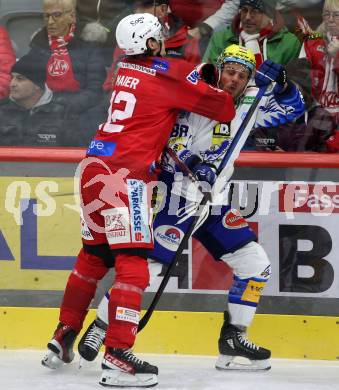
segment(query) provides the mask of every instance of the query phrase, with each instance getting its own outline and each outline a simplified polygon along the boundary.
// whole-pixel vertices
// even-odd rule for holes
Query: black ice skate
[[[42,361],[42,365],[52,369],[55,369],[59,367],[64,363],[70,363],[74,358],[73,345],[76,338],[77,334],[70,326],[59,323],[51,341],[47,344],[49,351]]]
[[[104,322],[97,318],[97,319],[93,321],[84,334],[81,339],[78,345],[78,349],[80,356],[84,359],[88,361],[92,361],[96,358],[105,339],[107,326]]]
[[[224,323],[221,329],[220,336],[218,343],[219,351],[220,354],[216,363],[216,368],[226,370],[238,370],[251,371],[268,370],[271,368],[269,360],[271,353],[269,350],[258,346],[247,339],[245,333],[235,326],[229,323],[229,316],[228,312],[224,312]],[[238,362],[238,357],[246,358],[248,363]]]
[[[157,377],[159,368],[137,358],[130,349],[108,348],[103,358],[102,367],[103,371],[99,383],[104,386],[119,387],[152,387],[158,384]]]

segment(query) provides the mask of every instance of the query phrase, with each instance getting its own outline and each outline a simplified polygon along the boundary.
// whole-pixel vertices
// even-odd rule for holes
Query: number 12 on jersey
[[[136,103],[136,97],[132,93],[124,91],[120,91],[117,93],[113,91],[108,112],[108,117],[107,121],[102,128],[103,131],[110,133],[117,133],[123,131],[124,125],[117,124],[122,120],[132,118]],[[121,102],[125,102],[125,107],[123,110],[113,108],[117,105],[121,103]]]

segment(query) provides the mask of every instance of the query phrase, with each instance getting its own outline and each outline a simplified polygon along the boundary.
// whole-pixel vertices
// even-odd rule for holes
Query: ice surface
[[[208,390],[223,389],[232,390],[339,390],[339,362],[333,361],[288,360],[272,359],[272,368],[269,372],[251,373],[229,372],[219,371],[214,368],[215,358],[211,357],[206,357],[166,355],[139,355],[137,356],[159,366],[159,385],[154,389],[181,390]],[[11,350],[0,350],[0,390],[76,390],[105,389],[97,383],[100,376],[100,368],[101,356],[93,363],[86,363],[79,371],[78,367],[78,356],[72,364],[63,366],[59,371],[53,371],[41,366],[40,362],[45,351]]]

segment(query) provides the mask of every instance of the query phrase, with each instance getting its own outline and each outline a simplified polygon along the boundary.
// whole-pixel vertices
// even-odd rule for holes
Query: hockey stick
[[[211,192],[208,192],[204,190],[200,183],[196,178],[192,172],[184,162],[182,162],[174,151],[174,150],[167,146],[165,148],[165,152],[170,156],[183,173],[187,175],[191,181],[195,184],[202,195],[207,194],[209,194],[209,200],[212,200],[211,196]]]
[[[170,156],[183,173],[185,173],[189,178],[192,182],[196,184],[197,188],[201,193],[203,196],[205,192],[199,181],[196,178],[192,172],[187,166],[186,164],[182,162],[174,151],[174,150],[167,146],[165,148],[165,152]],[[258,206],[258,191],[256,195],[255,206],[254,208],[249,215],[244,215],[242,211],[246,208],[241,207],[240,205],[239,209],[245,219],[249,218],[255,214],[257,210]],[[229,194],[228,199],[228,203],[231,204],[232,196],[233,198],[234,188],[234,184],[233,182],[230,186]],[[209,200],[212,200],[212,196],[210,197],[211,199]],[[212,195],[210,191],[210,195]]]
[[[229,162],[233,162],[239,154],[251,130],[248,126],[249,123],[268,87],[268,86],[260,88],[251,106],[223,158],[217,170],[217,176],[219,176],[223,169],[226,167]],[[177,264],[181,255],[189,240],[201,215],[196,215],[193,219],[188,229],[180,243],[173,260],[168,267],[158,289],[153,298],[152,302],[144,315],[140,320],[138,327],[138,333],[145,327],[153,313],[154,310],[171,276],[172,272]],[[204,195],[200,203],[199,208],[201,208],[206,205],[208,201],[211,197],[211,193],[207,191]]]

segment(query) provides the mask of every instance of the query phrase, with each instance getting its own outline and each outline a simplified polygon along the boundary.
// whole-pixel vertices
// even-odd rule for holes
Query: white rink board
[[[140,355],[140,357],[146,359],[151,363],[158,365],[160,373],[159,378],[159,385],[154,389],[181,390],[214,390],[218,389],[239,390],[257,389],[264,390],[337,390],[339,386],[339,362],[319,361],[289,360],[272,359],[272,368],[269,372],[255,373],[224,372],[214,369],[215,358],[209,357],[159,355]],[[39,363],[45,351],[15,350],[0,350],[0,388],[5,390],[79,390],[104,389],[98,383],[100,372],[100,359],[93,363],[87,363],[80,371],[77,367],[77,355],[76,362],[64,367],[61,371],[53,371],[43,367]]]
[[[339,256],[339,183],[325,182],[306,182],[250,181],[246,182],[232,181],[235,186],[232,207],[237,208],[242,207],[244,216],[251,215],[246,221],[257,225],[258,242],[263,246],[272,264],[272,277],[262,293],[267,296],[296,297],[339,298],[339,268],[337,260]],[[198,272],[203,263],[197,263],[198,251],[190,245],[188,251],[189,264],[187,268],[188,280],[188,288],[179,287],[177,277],[171,277],[166,288],[167,292],[218,294],[225,294],[225,288],[215,288],[223,275],[217,277],[211,277],[208,283],[204,282],[205,288],[199,288],[199,278],[204,280],[204,272]],[[312,234],[308,229],[305,236],[282,237],[280,231],[283,227],[291,229],[300,227],[314,229]],[[151,273],[152,273],[151,284],[147,291],[156,291],[163,277],[156,277],[161,268],[159,264],[152,264]],[[294,270],[300,279],[305,277],[305,290],[298,290],[292,287],[294,275]],[[298,261],[298,256],[310,255],[307,264],[296,265]],[[328,271],[323,271],[325,263],[333,270],[334,278],[326,284],[326,280],[331,278]],[[297,243],[294,252],[298,251],[295,257],[287,256],[295,239]],[[278,281],[282,277],[290,287],[284,289]],[[314,268],[308,265],[314,260],[320,262]],[[209,269],[213,268],[219,262],[209,262]],[[317,290],[323,280],[326,285],[322,290]],[[319,275],[312,280],[316,267],[319,271]],[[318,241],[317,254],[311,254]],[[291,269],[287,274],[281,274],[282,269]],[[282,242],[285,243],[282,248],[278,245]],[[319,237],[319,231],[324,234]],[[303,233],[300,228],[298,234]]]

